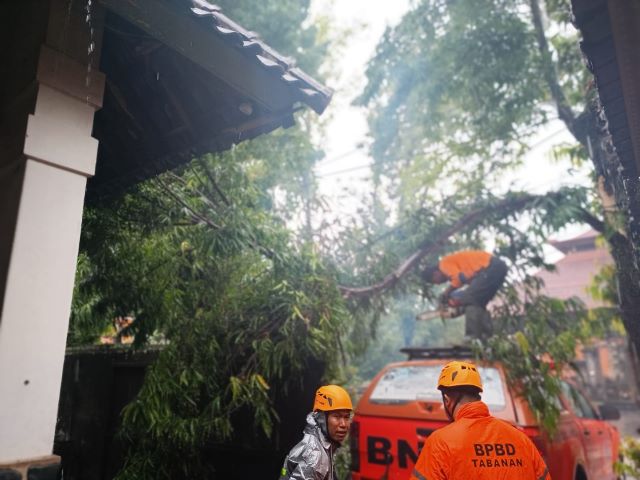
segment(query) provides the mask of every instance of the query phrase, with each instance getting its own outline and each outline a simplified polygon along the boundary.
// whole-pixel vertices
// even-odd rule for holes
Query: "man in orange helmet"
[[[490,415],[487,405],[481,401],[482,383],[477,367],[469,362],[453,361],[444,366],[438,381],[438,388],[442,394],[443,406],[452,423],[432,433],[427,439],[410,478],[416,480],[551,480],[546,464],[532,441],[523,433],[510,424]]]
[[[445,306],[459,307],[465,311],[465,336],[472,338],[485,338],[491,335],[493,330],[490,317],[486,307],[504,282],[507,272],[507,266],[501,259],[487,252],[476,250],[467,250],[458,252],[442,257],[438,264],[429,266],[423,270],[422,277],[428,283],[439,284],[449,282],[448,286],[441,296],[440,303]]]
[[[280,480],[335,480],[334,452],[344,440],[349,430],[353,408],[349,394],[342,387],[335,385],[327,385],[319,388],[316,392],[313,411],[307,415],[303,439],[291,449],[284,462],[281,473]]]

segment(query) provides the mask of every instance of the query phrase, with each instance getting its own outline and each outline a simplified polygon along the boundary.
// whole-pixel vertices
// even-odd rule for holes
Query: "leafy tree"
[[[505,365],[509,382],[517,386],[537,416],[542,427],[552,436],[555,431],[560,412],[559,403],[553,400],[560,395],[560,379],[564,370],[570,368],[578,346],[586,344],[592,339],[604,335],[606,317],[590,314],[582,302],[576,298],[561,300],[548,297],[540,293],[541,281],[534,277],[528,277],[515,288],[508,288],[494,315],[498,331],[503,333],[490,338],[487,345],[477,345],[477,355],[481,358],[501,362]]]
[[[590,161],[593,166],[594,192],[574,218],[587,223],[605,235],[615,262],[619,288],[618,301],[624,325],[636,347],[640,347],[640,333],[636,312],[640,311],[640,275],[636,250],[627,231],[634,220],[628,214],[629,197],[620,175],[620,162],[613,150],[602,119],[592,79],[580,55],[578,33],[572,28],[569,1],[557,0],[542,3],[537,0],[422,0],[415,3],[398,25],[387,30],[367,71],[368,84],[358,102],[369,108],[374,166],[379,192],[387,188],[389,198],[397,199],[398,218],[417,218],[452,198],[481,199],[486,192],[497,188],[504,172],[518,165],[527,151],[532,133],[558,117],[575,139],[575,144],[557,151],[577,163]],[[451,246],[478,244],[482,234],[468,234],[450,238]],[[528,245],[527,237],[512,229],[507,236],[514,252]],[[566,199],[558,199],[557,208],[572,204]],[[533,228],[542,231],[543,225],[533,222]],[[433,232],[425,230],[425,239]]]
[[[497,334],[484,343],[476,341],[474,345],[476,357],[503,363],[513,384],[518,385],[545,429],[553,435],[559,413],[559,404],[551,400],[559,394],[559,374],[574,358],[577,345],[586,343],[592,338],[603,334],[610,316],[591,314],[578,299],[560,300],[546,297],[541,294],[539,281],[527,274],[531,266],[546,267],[541,246],[549,234],[567,223],[581,218],[589,205],[587,192],[583,188],[566,189],[543,195],[513,192],[497,198],[487,194],[482,198],[468,199],[466,205],[460,198],[436,205],[427,217],[423,212],[413,214],[386,236],[377,236],[361,250],[361,258],[355,261],[363,273],[362,278],[382,279],[367,286],[341,286],[342,291],[349,300],[353,310],[361,316],[386,309],[393,311],[398,308],[401,313],[395,316],[395,328],[383,319],[382,345],[389,346],[388,335],[396,335],[396,348],[401,337],[399,330],[401,316],[412,311],[414,319],[421,307],[394,300],[401,291],[408,297],[419,294],[421,288],[428,288],[424,293],[429,301],[437,297],[432,288],[423,286],[417,273],[423,260],[433,261],[443,253],[463,247],[483,246],[479,231],[494,237],[496,253],[511,263],[511,284],[504,289],[493,311],[494,328]],[[416,346],[442,346],[441,342],[447,338],[454,344],[460,341],[460,336],[452,340],[450,320],[446,328],[431,328],[417,340]],[[371,367],[380,368],[380,358],[391,360],[386,352],[378,353],[378,357],[360,363],[364,375],[375,373]],[[359,321],[353,333],[366,338],[372,327],[358,329]],[[522,217],[527,219],[528,231],[521,231]],[[397,264],[396,268],[389,268],[390,258]],[[374,315],[373,329],[377,320]]]
[[[199,477],[211,474],[201,449],[208,442],[230,441],[239,414],[250,411],[255,420],[256,439],[267,438],[278,420],[272,401],[288,389],[299,388],[306,370],[316,363],[324,365],[328,378],[338,376],[345,353],[343,341],[352,322],[336,284],[333,270],[309,243],[295,239],[275,207],[269,190],[279,185],[266,174],[265,164],[274,160],[255,158],[256,145],[237,146],[232,163],[227,155],[213,155],[197,160],[178,175],[171,172],[151,181],[111,206],[87,210],[70,340],[82,342],[98,316],[107,319],[116,314],[130,314],[136,319],[131,328],[139,345],[159,330],[167,342],[156,364],[151,367],[138,398],[124,410],[122,435],[128,446],[127,462],[119,478],[152,478]],[[85,313],[89,307],[94,318],[88,322]]]
[[[335,285],[328,281],[324,268],[311,250],[297,250],[282,244],[261,242],[262,246],[278,252],[270,258],[251,247],[237,248],[231,239],[230,249],[223,253],[211,249],[223,247],[215,241],[204,236],[192,240],[191,259],[184,266],[179,289],[182,293],[179,316],[167,335],[170,342],[151,372],[138,398],[125,410],[124,433],[135,446],[121,475],[125,479],[140,475],[166,478],[200,476],[205,473],[207,464],[197,453],[205,441],[226,441],[232,437],[234,414],[250,407],[255,417],[256,428],[270,436],[276,417],[269,389],[273,385],[277,391],[298,385],[311,358],[324,360],[330,372],[338,366],[340,338],[349,321]],[[231,232],[227,229],[218,241],[227,243]]]
[[[622,478],[640,478],[640,442],[636,439],[632,437],[626,437],[623,441],[620,452],[622,460],[616,462],[615,467],[616,473],[620,474]]]
[[[268,436],[277,421],[272,399],[293,386],[314,360],[326,365],[326,378],[336,378],[349,358],[364,349],[376,332],[386,333],[389,320],[408,319],[421,289],[414,271],[422,262],[461,246],[482,246],[488,230],[496,239],[498,252],[510,260],[515,271],[544,263],[539,241],[567,222],[587,218],[594,223],[612,220],[592,215],[593,199],[582,189],[565,189],[541,197],[516,191],[500,197],[490,190],[502,172],[523,156],[526,136],[550,117],[541,101],[550,99],[549,82],[539,80],[545,64],[535,33],[522,6],[513,2],[423,2],[387,36],[369,70],[370,83],[361,100],[372,107],[376,185],[370,216],[349,226],[338,240],[332,232],[313,232],[304,214],[318,205],[308,171],[320,155],[308,138],[317,126],[303,115],[298,118],[301,126],[241,144],[229,152],[194,160],[189,166],[144,184],[112,204],[95,206],[86,210],[69,342],[85,343],[92,330],[116,315],[132,315],[136,319],[131,328],[139,345],[160,331],[168,343],[156,365],[152,366],[139,397],[125,410],[123,434],[131,449],[120,478],[204,477],[210,474],[202,452],[204,442],[230,440],[237,416],[253,415],[258,436]],[[525,356],[533,390],[549,382],[540,357],[544,346],[561,361],[589,326],[579,305],[540,299],[521,306],[530,321],[523,343],[521,334],[505,337],[482,354],[511,359]],[[314,26],[299,27],[309,3],[292,8],[291,2],[241,2],[222,5],[230,16],[259,31],[275,46],[300,45],[314,70],[327,47]],[[417,334],[407,327],[395,337],[430,342],[445,332],[436,322]],[[580,90],[578,62],[562,84],[563,88]],[[541,328],[549,312],[568,318],[555,330]],[[531,391],[530,401],[543,414],[548,412]],[[388,229],[388,218],[397,219],[396,227]],[[505,312],[504,322],[512,321],[514,312]],[[383,199],[398,200],[390,210]],[[283,22],[265,25],[274,15]],[[536,378],[534,368],[542,368],[544,375]],[[523,232],[523,217],[532,225]],[[361,365],[363,373],[378,367]],[[300,224],[298,233],[287,225]],[[481,53],[472,56],[471,44]]]
[[[68,342],[71,346],[94,341],[115,316],[131,315],[135,320],[129,328],[139,347],[160,336],[165,344],[157,362],[150,367],[140,394],[124,411],[121,435],[127,446],[127,462],[117,478],[208,478],[212,475],[203,448],[207,444],[232,440],[235,426],[255,417],[254,440],[259,443],[271,435],[279,420],[273,401],[301,388],[306,373],[313,369],[330,379],[339,376],[345,349],[343,339],[352,321],[334,281],[331,265],[321,259],[305,235],[301,237],[286,224],[300,218],[305,209],[313,208],[314,185],[308,174],[314,162],[322,156],[309,139],[318,126],[315,116],[299,112],[296,126],[245,142],[224,153],[197,158],[190,165],[139,185],[122,197],[106,204],[92,205],[85,210],[74,301]],[[274,48],[300,58],[302,68],[318,76],[328,47],[319,23],[305,22],[310,2],[242,2],[222,2],[223,11],[233,19],[258,32]]]
[[[377,194],[397,201],[391,212],[398,219],[397,226],[383,236],[375,219],[363,227],[354,241],[364,243],[355,262],[361,273],[358,283],[367,287],[345,287],[343,291],[365,308],[382,308],[386,299],[370,297],[388,290],[416,290],[420,280],[413,274],[423,261],[461,247],[482,247],[487,236],[494,236],[498,253],[511,260],[513,270],[521,270],[520,280],[527,268],[544,266],[540,245],[555,230],[570,221],[586,221],[599,228],[608,219],[600,207],[601,221],[593,214],[599,210],[594,195],[565,190],[540,198],[510,194],[501,200],[489,192],[498,186],[505,171],[518,165],[528,149],[527,139],[554,116],[549,101],[556,102],[558,114],[578,140],[584,140],[589,119],[595,122],[593,104],[582,93],[589,80],[580,58],[576,40],[562,28],[551,46],[540,29],[538,2],[490,1],[448,1],[419,1],[397,26],[387,31],[367,72],[369,82],[359,102],[369,108]],[[518,356],[530,359],[525,363],[530,379],[524,393],[551,429],[558,411],[535,392],[553,393],[553,381],[548,368],[543,368],[545,337],[550,331],[561,343],[552,354],[559,365],[571,358],[574,345],[569,339],[587,339],[577,332],[594,332],[590,318],[579,304],[548,301],[543,298],[526,303],[511,301],[520,308],[517,315],[532,346],[524,354],[515,336],[502,338],[502,344],[490,346],[488,354],[518,365]],[[575,320],[555,330],[544,324],[544,314],[552,308]],[[549,3],[555,29],[569,19],[561,15],[564,4]],[[584,155],[586,142],[569,153]],[[552,64],[551,48],[561,59],[557,66]],[[581,115],[574,114],[571,108],[583,108]],[[528,378],[521,370],[517,376]]]

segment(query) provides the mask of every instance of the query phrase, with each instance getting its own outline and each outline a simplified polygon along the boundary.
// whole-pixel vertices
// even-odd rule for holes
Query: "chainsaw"
[[[461,307],[453,307],[448,306],[432,311],[426,311],[421,313],[416,316],[416,320],[426,321],[438,318],[444,319],[453,318],[460,316],[464,313],[464,309]]]

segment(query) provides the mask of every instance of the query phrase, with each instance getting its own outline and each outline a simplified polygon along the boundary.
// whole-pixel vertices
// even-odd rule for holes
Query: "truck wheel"
[[[586,473],[581,466],[578,466],[576,471],[575,480],[588,480]]]

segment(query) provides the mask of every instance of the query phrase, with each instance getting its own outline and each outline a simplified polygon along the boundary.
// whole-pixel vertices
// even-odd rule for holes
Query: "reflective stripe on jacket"
[[[307,423],[304,429],[303,439],[291,449],[284,462],[281,473],[280,480],[335,480],[335,474],[333,458],[333,453],[334,447],[331,441],[326,438],[316,420],[315,413],[309,413],[306,418]],[[316,412],[320,415],[324,415],[324,412]]]
[[[487,405],[480,401],[465,404],[459,409],[454,422],[432,433],[427,439],[410,478],[416,480],[551,480],[545,463],[534,444],[525,434],[508,423],[490,416]]]
[[[478,271],[482,270],[488,266],[492,257],[490,253],[483,251],[469,250],[454,253],[446,256],[441,259],[438,266],[439,270],[443,273],[450,279],[451,285],[455,288],[459,288],[464,284],[468,283]]]

